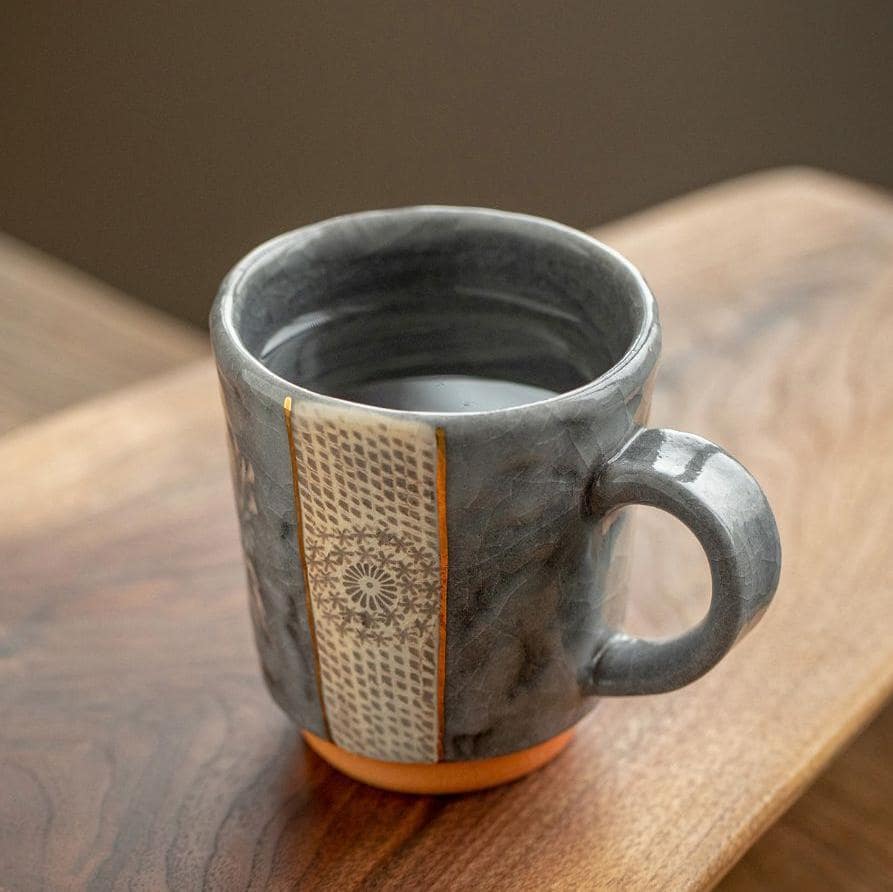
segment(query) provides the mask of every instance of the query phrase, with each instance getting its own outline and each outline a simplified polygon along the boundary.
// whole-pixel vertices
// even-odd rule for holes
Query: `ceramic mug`
[[[538,218],[483,209],[419,207],[348,215],[287,233],[253,250],[225,279],[211,313],[211,330],[223,395],[254,627],[264,676],[275,700],[299,724],[310,746],[343,771],[366,782],[403,791],[446,792],[479,788],[522,775],[553,757],[600,696],[661,693],[688,684],[710,669],[759,618],[776,590],[781,549],[772,512],[754,477],[721,448],[695,435],[646,427],[660,342],[657,306],[640,273],[616,252],[581,232]],[[712,599],[704,621],[673,640],[647,641],[623,633],[625,511],[633,503],[663,508],[687,525],[705,549],[712,575]]]

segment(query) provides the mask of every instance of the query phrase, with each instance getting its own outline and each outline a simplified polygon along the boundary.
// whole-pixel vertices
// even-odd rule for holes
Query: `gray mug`
[[[780,544],[772,512],[754,477],[721,448],[695,435],[646,426],[661,337],[655,301],[639,272],[616,252],[581,232],[538,218],[483,209],[420,207],[348,215],[289,232],[253,250],[225,279],[211,313],[211,332],[223,395],[255,633],[266,685],[318,753],[354,777],[391,789],[439,792],[473,789],[516,777],[552,758],[599,696],[653,694],[684,686],[709,670],[758,619],[774,594],[780,570]],[[709,612],[697,626],[672,640],[646,641],[622,632],[626,590],[619,553],[628,532],[624,505],[661,507],[689,527],[706,551],[713,583]]]

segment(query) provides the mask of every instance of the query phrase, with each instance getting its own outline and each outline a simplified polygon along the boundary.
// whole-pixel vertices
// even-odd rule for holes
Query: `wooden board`
[[[882,712],[830,766],[804,794],[747,853],[721,883],[723,892],[800,892],[813,889],[873,892],[893,886],[893,706],[889,702]]]
[[[10,237],[0,234],[0,433],[74,403],[139,381],[147,376],[174,368],[207,352],[205,340],[197,329],[140,305],[110,287]]]
[[[763,622],[717,670],[684,691],[658,697],[605,701],[580,728],[577,740],[557,762],[519,784],[454,800],[402,797],[366,789],[337,775],[306,751],[262,688],[253,652],[213,373],[206,362],[14,432],[0,441],[0,716],[0,882],[13,889],[90,887],[329,888],[697,888],[714,883],[874,711],[893,687],[893,612],[889,595],[893,414],[893,213],[887,199],[819,175],[787,171],[730,184],[653,211],[602,234],[641,266],[662,303],[666,351],[653,420],[713,437],[744,461],[763,483],[778,514],[786,560],[779,597]],[[682,531],[641,510],[632,629],[673,632],[703,610],[704,564]]]

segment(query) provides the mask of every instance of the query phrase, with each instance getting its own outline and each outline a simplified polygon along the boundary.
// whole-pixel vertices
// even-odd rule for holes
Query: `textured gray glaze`
[[[264,678],[276,702],[304,728],[319,734],[325,734],[322,712],[317,692],[313,652],[304,595],[301,566],[296,543],[295,515],[290,458],[282,420],[282,405],[275,395],[268,393],[248,369],[244,374],[227,375],[220,367],[220,378],[230,450],[232,474],[246,566],[252,621]]]
[[[303,727],[324,737],[295,531],[291,470],[281,410],[284,397],[340,404],[381,417],[421,419],[446,431],[449,570],[443,756],[454,760],[491,756],[534,745],[575,723],[596,702],[592,694],[654,693],[687,683],[714,665],[768,604],[778,579],[779,547],[772,513],[750,475],[720,449],[693,436],[645,429],[659,344],[659,328],[652,296],[638,273],[622,258],[582,233],[535,218],[474,209],[418,208],[343,217],[287,234],[257,249],[232,271],[215,302],[211,323],[233,456],[233,468],[258,648],[267,682],[277,702]],[[700,627],[668,643],[643,642],[623,636],[625,523],[623,505],[650,504],[674,513],[699,536],[712,566],[714,591],[710,612]],[[369,380],[430,373],[487,375],[568,392],[536,403],[488,412],[420,413],[363,407],[332,395]]]
[[[781,559],[780,543],[774,517],[763,493],[750,473],[719,447],[699,437],[677,431],[648,429],[637,432],[619,454],[611,459],[597,479],[591,494],[593,514],[603,514],[630,504],[641,504],[663,509],[681,520],[697,536],[709,560],[712,582],[712,596],[708,613],[699,625],[669,642],[649,642],[619,634],[612,637],[589,666],[584,680],[587,692],[603,695],[658,693],[684,686],[708,671],[761,616],[778,584]]]

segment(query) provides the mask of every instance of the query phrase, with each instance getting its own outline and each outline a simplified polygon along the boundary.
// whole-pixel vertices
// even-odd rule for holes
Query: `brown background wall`
[[[290,2],[69,3],[5,2],[0,17],[0,227],[180,316],[202,322],[222,273],[250,246],[282,230],[339,212],[425,201],[489,205],[543,214],[580,226],[591,225],[728,176],[776,164],[811,163],[893,187],[893,2],[683,2],[679,3],[505,2],[476,3]]]

